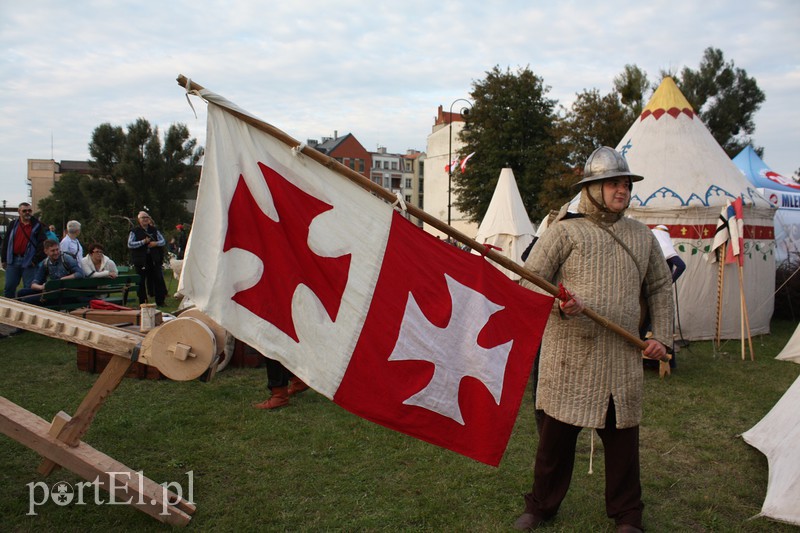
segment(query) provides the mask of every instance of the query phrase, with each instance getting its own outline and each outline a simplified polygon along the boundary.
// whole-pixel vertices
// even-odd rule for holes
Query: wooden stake
[[[740,295],[740,306],[741,308],[740,319],[742,350],[742,360],[745,360],[745,348],[744,344],[745,340],[745,331],[749,345],[751,361],[754,361],[754,356],[751,333],[744,289],[743,276],[743,265],[740,264],[738,268]]]
[[[377,196],[392,204],[397,200],[393,193],[332,158],[296,140],[281,130],[252,116],[225,106],[226,111],[246,123],[280,141],[326,167],[334,171]],[[513,272],[554,296],[559,294],[559,288],[513,261],[469,237],[411,204],[406,204],[407,212],[457,241],[464,244],[507,269]],[[643,351],[648,346],[640,338],[586,307],[583,314],[600,325],[616,333]],[[199,97],[205,88],[193,81],[189,82],[185,76],[179,75],[177,79],[178,84],[190,91],[197,91]]]
[[[721,342],[721,336],[722,314],[723,306],[724,284],[724,272],[726,248],[727,243],[723,243],[721,247],[718,274],[718,287],[717,310],[717,314],[716,335],[715,340],[717,349],[719,349]]]

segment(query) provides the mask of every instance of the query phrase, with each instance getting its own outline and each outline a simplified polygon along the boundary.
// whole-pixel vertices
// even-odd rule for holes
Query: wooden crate
[[[141,319],[141,312],[139,309],[117,310],[91,309],[87,307],[80,308],[69,311],[71,315],[105,324],[118,326],[131,324],[139,327]],[[155,318],[155,326],[160,325],[163,321],[163,315],[161,311],[156,311]]]
[[[109,360],[114,356],[107,352],[81,345],[76,345],[77,349],[77,366],[79,370],[91,373],[99,373],[105,368]],[[157,368],[137,362],[134,362],[126,374],[126,377],[140,379],[150,379],[157,380],[163,377]]]

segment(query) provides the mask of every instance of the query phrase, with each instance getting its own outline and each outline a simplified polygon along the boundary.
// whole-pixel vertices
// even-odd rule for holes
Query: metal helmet
[[[645,179],[641,176],[632,174],[626,161],[619,152],[607,146],[603,146],[595,150],[588,158],[585,165],[583,179],[575,184],[575,186],[582,186],[589,182],[598,181],[615,177],[629,177],[633,183]]]

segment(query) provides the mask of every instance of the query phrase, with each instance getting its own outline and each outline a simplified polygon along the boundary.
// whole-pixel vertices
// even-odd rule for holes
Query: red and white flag
[[[201,309],[239,339],[281,363],[316,390],[349,411],[380,424],[493,465],[499,464],[511,433],[553,298],[523,289],[483,258],[450,246],[414,226],[389,205],[347,179],[229,113],[225,107],[242,111],[222,98],[204,89],[201,94],[209,102],[207,144],[193,227],[181,278],[182,291]]]
[[[445,173],[449,173],[459,167],[459,158],[457,157],[453,159],[449,162],[449,163],[445,165]]]
[[[475,154],[475,152],[472,152],[463,159],[460,165],[460,170],[462,174],[466,172],[466,169],[467,163]]]
[[[729,211],[730,215],[728,224],[730,236],[730,245],[727,250],[725,264],[737,262],[742,267],[744,263],[744,236],[743,205],[741,197],[737,197],[735,201],[730,203]]]

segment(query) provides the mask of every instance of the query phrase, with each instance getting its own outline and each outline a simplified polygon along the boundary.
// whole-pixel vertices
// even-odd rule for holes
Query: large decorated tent
[[[480,224],[475,240],[483,244],[488,244],[500,248],[499,253],[522,265],[521,255],[533,239],[535,232],[522,200],[513,172],[511,168],[503,168],[501,172],[494,192],[488,208]],[[497,267],[512,279],[519,280],[520,276],[504,268]]]
[[[759,191],[766,198],[778,209],[775,218],[776,263],[785,262],[791,254],[796,260],[800,251],[800,184],[777,173],[770,169],[749,144],[738,154],[733,159],[734,164],[739,168],[744,175]]]
[[[677,308],[682,337],[688,340],[713,339],[716,335],[719,264],[710,262],[708,256],[720,214],[727,202],[742,197],[744,204],[744,247],[743,288],[751,334],[768,333],[774,304],[775,268],[773,218],[775,209],[745,178],[713,137],[670,77],[665,77],[640,116],[630,128],[617,147],[629,163],[631,171],[644,176],[644,180],[634,184],[631,203],[628,214],[650,226],[667,225],[674,246],[688,267],[677,283]],[[732,264],[723,268],[723,296],[721,308],[721,338],[741,339],[740,294],[736,265]]]

